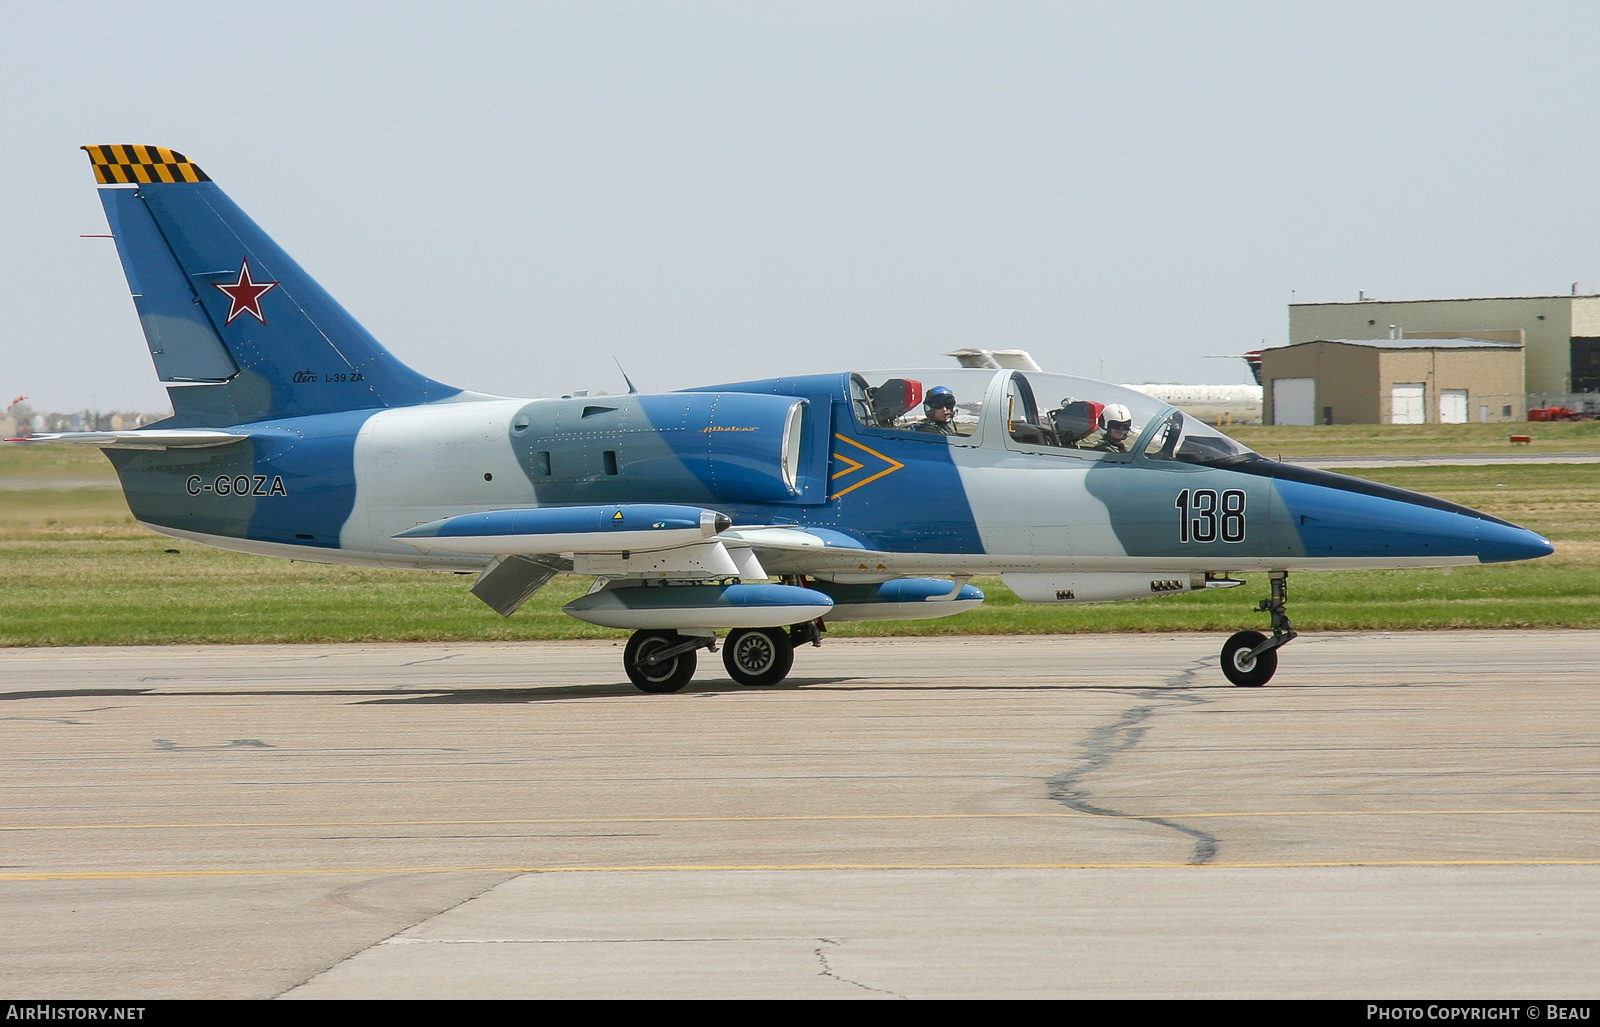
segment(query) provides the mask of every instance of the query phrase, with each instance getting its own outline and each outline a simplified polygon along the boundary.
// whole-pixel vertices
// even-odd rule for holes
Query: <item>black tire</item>
[[[762,629],[741,629],[730,633],[725,641],[722,652],[725,668],[734,681],[744,686],[769,686],[778,684],[787,676],[793,665],[793,645],[785,628]]]
[[[1265,684],[1274,676],[1278,664],[1277,649],[1270,649],[1249,660],[1246,654],[1267,640],[1267,636],[1255,631],[1242,631],[1232,636],[1225,644],[1221,653],[1221,666],[1225,675],[1234,685],[1242,687],[1259,687]]]
[[[632,683],[644,693],[663,694],[677,692],[687,685],[696,670],[698,652],[691,650],[654,666],[646,666],[643,661],[650,654],[668,646],[679,644],[685,640],[675,632],[663,630],[642,630],[634,632],[628,641],[624,655],[625,670]]]

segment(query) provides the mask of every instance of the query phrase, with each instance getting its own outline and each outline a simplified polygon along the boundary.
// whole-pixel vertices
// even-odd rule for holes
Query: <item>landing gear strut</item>
[[[638,630],[630,638],[624,651],[624,665],[629,678],[642,692],[658,694],[680,691],[691,679],[696,669],[698,648],[714,648],[714,637],[686,636],[670,630]]]
[[[1255,631],[1242,631],[1232,636],[1225,644],[1221,653],[1221,666],[1226,677],[1238,687],[1260,687],[1274,676],[1278,664],[1277,649],[1297,637],[1286,611],[1287,593],[1287,571],[1274,571],[1269,574],[1271,591],[1270,598],[1259,602],[1257,610],[1271,614],[1271,637]]]

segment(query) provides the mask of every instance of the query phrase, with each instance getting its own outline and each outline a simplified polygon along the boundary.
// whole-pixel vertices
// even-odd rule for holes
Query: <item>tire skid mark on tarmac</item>
[[[1141,698],[1168,700],[1135,706],[1124,711],[1115,722],[1093,729],[1080,744],[1083,754],[1077,767],[1046,779],[1046,794],[1048,798],[1080,813],[1122,820],[1136,820],[1173,830],[1193,839],[1193,847],[1187,864],[1204,865],[1215,860],[1221,841],[1216,835],[1168,818],[1132,814],[1102,806],[1091,801],[1091,791],[1081,782],[1089,773],[1108,768],[1119,754],[1136,747],[1144,738],[1150,717],[1165,708],[1209,703],[1207,699],[1187,691],[1193,687],[1195,674],[1213,663],[1206,657],[1179,669],[1159,687],[1137,690]]]

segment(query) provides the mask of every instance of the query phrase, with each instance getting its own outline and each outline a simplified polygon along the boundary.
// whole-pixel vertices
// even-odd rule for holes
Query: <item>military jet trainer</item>
[[[174,416],[145,429],[38,437],[101,447],[113,463],[137,521],[157,533],[243,552],[311,561],[479,574],[472,593],[506,617],[560,572],[594,577],[590,592],[563,609],[580,620],[634,631],[623,655],[627,676],[644,692],[676,692],[692,678],[699,650],[721,650],[727,672],[742,685],[773,685],[789,674],[797,645],[819,644],[829,621],[931,618],[961,614],[984,601],[969,577],[996,573],[1026,602],[1068,604],[1143,599],[1239,585],[1242,572],[1267,575],[1267,632],[1241,630],[1223,644],[1220,669],[1235,685],[1260,686],[1274,676],[1280,648],[1296,636],[1287,611],[1288,574],[1310,570],[1440,567],[1532,559],[1554,551],[1547,539],[1506,521],[1425,495],[1266,459],[1182,412],[1142,394],[1092,380],[1020,369],[862,370],[738,382],[668,393],[519,400],[448,387],[400,363],[184,155],[152,145],[85,146],[156,369],[171,395]]]

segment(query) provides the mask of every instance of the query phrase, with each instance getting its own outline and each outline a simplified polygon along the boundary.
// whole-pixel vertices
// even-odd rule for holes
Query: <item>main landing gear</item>
[[[1287,593],[1287,571],[1270,572],[1270,598],[1259,602],[1257,610],[1271,614],[1271,637],[1256,631],[1241,631],[1232,636],[1224,645],[1221,654],[1221,667],[1226,677],[1237,687],[1258,687],[1264,685],[1274,676],[1278,664],[1277,649],[1297,637],[1286,611]]]
[[[654,694],[670,693],[681,690],[693,676],[697,665],[697,649],[714,647],[714,637],[686,636],[670,630],[638,630],[630,638],[624,651],[624,665],[629,678],[641,691]]]
[[[783,628],[765,628],[761,629],[742,629],[731,632],[725,642],[722,655],[725,668],[734,681],[744,686],[771,686],[781,682],[793,667],[794,645],[790,640],[788,630]]]
[[[807,643],[819,646],[824,628],[819,620],[786,627],[736,629],[729,633],[722,647],[723,664],[728,673],[738,684],[746,686],[773,686],[784,680],[792,669],[795,646]],[[629,678],[641,691],[657,694],[676,692],[685,687],[697,668],[697,651],[703,648],[716,652],[715,634],[683,634],[669,630],[638,630],[631,636],[624,653],[624,665]]]

